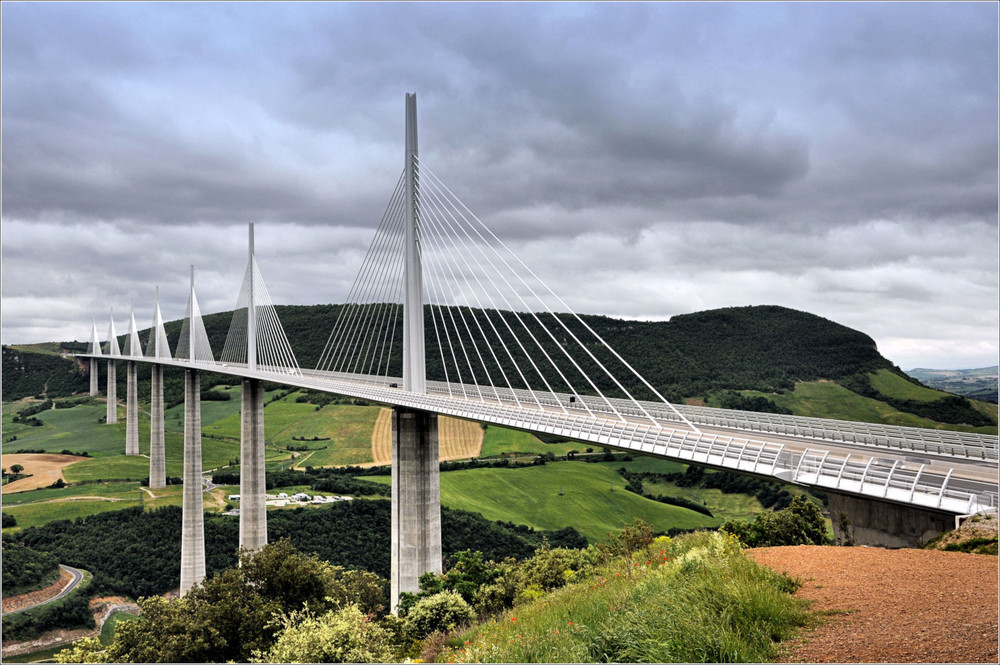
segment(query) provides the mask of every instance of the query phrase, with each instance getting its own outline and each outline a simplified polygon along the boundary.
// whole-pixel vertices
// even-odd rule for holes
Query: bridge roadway
[[[783,417],[783,422],[766,423],[756,413],[689,407],[681,409],[696,424],[700,433],[682,422],[665,404],[611,399],[621,417],[599,398],[500,389],[430,381],[427,394],[403,391],[399,378],[259,367],[253,371],[242,365],[160,358],[77,354],[81,357],[150,363],[251,378],[352,397],[533,432],[551,434],[583,442],[782,480],[792,483],[962,515],[997,505],[997,436],[967,435],[964,442],[943,445],[936,430],[880,426],[886,437],[843,435],[868,429],[868,424],[812,418]],[[928,447],[927,436],[939,441]],[[922,436],[908,436],[913,429]]]

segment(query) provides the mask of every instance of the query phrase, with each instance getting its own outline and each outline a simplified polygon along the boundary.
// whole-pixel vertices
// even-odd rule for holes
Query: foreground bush
[[[255,551],[240,550],[240,566],[225,570],[196,586],[182,598],[171,600],[156,596],[139,599],[142,618],[118,625],[113,643],[103,652],[86,652],[82,646],[56,654],[60,662],[249,662],[253,656],[268,652],[278,641],[283,617],[299,617],[298,613],[308,610],[322,614],[349,605],[356,606],[359,612],[374,613],[380,610],[385,580],[371,573],[344,570],[295,550],[286,539]]]
[[[433,632],[448,632],[467,624],[474,618],[475,614],[467,602],[463,599],[461,595],[453,591],[444,591],[433,595],[422,598],[411,608],[406,617],[405,624],[407,634],[415,638],[422,638]]]
[[[658,538],[646,547],[597,567],[593,576],[514,609],[453,639],[457,645],[439,655],[440,662],[766,662],[776,655],[776,641],[789,637],[806,620],[802,604],[790,595],[796,583],[743,557],[736,537],[703,531],[674,539]]]
[[[341,663],[390,662],[395,659],[391,633],[362,612],[355,604],[316,617],[307,612],[296,613],[284,618],[281,634],[268,653],[255,653],[253,662],[262,663]]]
[[[826,524],[819,507],[801,494],[794,498],[788,507],[779,511],[761,513],[751,522],[736,520],[728,521],[720,527],[720,531],[735,535],[748,547],[763,547],[801,545],[826,545],[829,541],[826,530]]]

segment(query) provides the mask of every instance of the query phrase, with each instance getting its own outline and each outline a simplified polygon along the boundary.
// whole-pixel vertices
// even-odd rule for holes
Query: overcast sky
[[[402,168],[404,92],[418,93],[420,158],[577,312],[654,320],[724,306],[776,304],[812,312],[872,335],[884,355],[902,367],[965,368],[998,363],[998,7],[996,3],[670,4],[2,3],[2,334],[4,344],[88,338],[93,316],[103,337],[111,305],[122,333],[132,297],[140,327],[150,323],[156,284],[166,320],[184,316],[189,265],[194,263],[202,312],[233,309],[246,261],[246,224],[255,222],[258,261],[275,304],[342,303]]]

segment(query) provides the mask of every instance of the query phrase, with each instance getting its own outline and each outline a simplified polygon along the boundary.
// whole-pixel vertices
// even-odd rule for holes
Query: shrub
[[[759,515],[750,523],[738,520],[730,520],[721,526],[720,530],[736,536],[748,547],[763,547],[793,545],[823,545],[828,543],[825,523],[819,508],[805,497],[801,495],[794,498],[789,507],[775,512],[766,512]]]
[[[475,615],[471,607],[458,593],[451,591],[444,591],[437,594],[420,599],[410,610],[406,617],[405,624],[407,633],[414,638],[418,639],[437,631],[451,631],[471,621]]]
[[[283,628],[279,638],[267,653],[255,652],[252,662],[265,663],[289,663],[390,662],[395,659],[391,642],[391,634],[359,609],[355,604],[315,617],[307,611],[294,613],[283,618]]]
[[[16,518],[12,515],[7,513],[2,513],[2,528],[6,528],[16,526],[17,524]]]

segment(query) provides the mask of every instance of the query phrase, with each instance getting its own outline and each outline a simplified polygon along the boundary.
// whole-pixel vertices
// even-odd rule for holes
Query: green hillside
[[[724,520],[717,517],[709,517],[681,507],[655,502],[625,490],[625,482],[612,465],[577,462],[560,462],[536,466],[494,469],[479,468],[441,473],[441,496],[442,506],[478,513],[491,520],[512,521],[544,530],[553,530],[572,525],[592,542],[602,539],[610,532],[616,532],[638,518],[648,522],[655,530],[666,531],[671,528],[687,529],[702,526],[719,526]],[[385,476],[370,476],[365,479],[388,484],[390,479]]]
[[[793,390],[799,384],[831,380],[852,392],[890,407],[890,422],[900,421],[897,412],[913,415],[925,420],[967,427],[995,427],[997,418],[982,404],[927,388],[882,357],[871,337],[813,314],[776,306],[757,306],[720,309],[676,316],[668,321],[652,322],[629,321],[585,314],[580,317],[669,399],[676,401],[692,398],[716,405],[723,391],[756,391],[765,397]],[[72,359],[61,358],[56,349],[81,350],[86,346],[80,342],[3,348],[3,400],[10,401],[44,392],[53,397],[86,390],[85,377]],[[341,310],[339,305],[281,306],[276,307],[301,367],[314,367]],[[628,390],[638,397],[652,397],[648,390],[602,348],[591,344],[588,348],[620,378]],[[203,317],[213,350],[220,356],[234,312],[223,312]],[[429,379],[444,379],[435,331],[427,326],[427,370]],[[183,399],[181,370],[165,369],[165,400],[168,405],[179,404]],[[538,327],[528,316],[466,309],[462,312],[487,326],[486,317],[504,316],[514,326]],[[589,358],[577,358],[604,392],[615,395],[617,388]],[[486,361],[493,370],[504,369],[515,385],[511,358],[501,358]],[[149,365],[139,365],[139,395],[149,395]],[[583,339],[587,334],[580,323],[567,315],[559,315],[565,327]],[[182,321],[178,320],[164,324],[171,346],[175,348]],[[831,416],[852,408],[832,403],[809,414]],[[202,385],[238,383],[234,377],[208,374]],[[556,342],[539,333],[550,355],[559,356]],[[567,389],[553,370],[545,377],[555,389]],[[118,396],[124,398],[125,382],[119,369]],[[390,372],[399,372],[398,352],[390,364]],[[106,362],[100,365],[101,385],[105,383]],[[146,339],[149,331],[140,331],[140,339]]]

